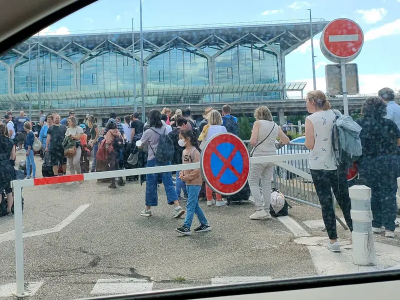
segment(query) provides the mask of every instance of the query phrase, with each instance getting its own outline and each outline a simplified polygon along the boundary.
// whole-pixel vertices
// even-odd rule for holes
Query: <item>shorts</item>
[[[59,152],[51,152],[50,155],[50,160],[51,166],[55,166],[66,165],[67,161],[67,159],[64,155],[64,151],[63,150]]]

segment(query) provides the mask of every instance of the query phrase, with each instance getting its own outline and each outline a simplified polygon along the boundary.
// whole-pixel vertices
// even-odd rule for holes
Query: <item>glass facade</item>
[[[40,37],[38,48],[37,36],[26,42],[0,57],[0,94],[57,93],[77,91],[90,92],[106,92],[132,90],[136,79],[138,91],[141,83],[139,43],[135,43],[134,55],[132,51],[131,34],[118,34],[116,40],[100,37],[93,40],[93,36],[69,36],[67,42],[61,37]],[[280,50],[280,43],[272,44],[275,51],[271,51],[271,46],[249,39],[234,43],[230,47],[228,43],[214,37],[210,38],[208,42],[198,46],[177,37],[166,45],[156,44],[158,40],[152,41],[145,36],[145,87],[149,89],[166,89],[176,87],[185,87],[243,85],[279,83],[280,73],[277,54]],[[257,93],[202,95],[194,95],[159,97],[147,97],[147,103],[152,104],[215,102],[244,101],[256,101],[281,98],[281,92],[261,92]],[[48,101],[42,107],[70,107],[111,106],[132,105],[133,99],[128,97],[120,98],[100,98],[94,99],[84,99]],[[134,74],[133,62],[136,58],[136,74]]]

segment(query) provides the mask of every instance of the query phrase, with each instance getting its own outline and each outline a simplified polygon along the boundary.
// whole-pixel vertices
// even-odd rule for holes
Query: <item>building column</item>
[[[286,121],[285,118],[284,112],[281,108],[278,112],[279,125],[284,125]]]
[[[279,83],[285,86],[286,82],[285,63],[285,56],[281,51],[280,53],[277,57],[278,73],[278,77]],[[281,98],[286,100],[287,96],[286,90],[283,90],[281,94]]]
[[[209,86],[214,86],[215,84],[215,59],[214,57],[210,57],[207,59],[208,65],[208,70]],[[211,96],[212,102],[215,102],[215,94],[212,94]]]

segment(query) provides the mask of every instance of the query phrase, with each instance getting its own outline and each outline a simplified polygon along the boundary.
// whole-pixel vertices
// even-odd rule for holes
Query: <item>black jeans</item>
[[[395,224],[397,208],[396,198],[397,186],[397,177],[399,177],[400,163],[400,156],[382,156],[362,161],[359,165],[359,173],[363,183],[371,188],[371,208],[373,215],[372,227],[379,228],[384,226],[386,230],[393,231],[395,230]]]
[[[344,170],[311,170],[311,174],[314,184],[321,206],[323,219],[329,238],[333,240],[337,239],[336,221],[333,203],[332,189],[337,201],[337,202],[342,210],[345,220],[350,230],[353,231],[352,221],[350,213],[351,207],[351,201],[349,195],[346,173]]]

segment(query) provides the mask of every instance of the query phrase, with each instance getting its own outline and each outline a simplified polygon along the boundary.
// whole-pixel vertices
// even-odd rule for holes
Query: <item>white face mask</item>
[[[180,139],[178,142],[178,145],[181,147],[185,147],[186,142],[185,141],[184,139]]]

